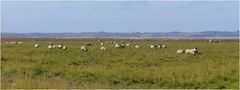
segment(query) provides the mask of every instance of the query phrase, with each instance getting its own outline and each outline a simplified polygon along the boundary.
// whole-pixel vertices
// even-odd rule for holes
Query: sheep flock
[[[118,49],[127,49],[132,48],[139,49],[141,47],[145,47],[142,45],[140,45],[132,43],[133,41],[133,40],[129,40],[115,41],[114,40],[108,41],[98,40],[98,45],[97,44],[93,44],[89,42],[85,43],[86,44],[79,45],[81,51],[83,51],[87,52],[88,50],[88,48],[90,48],[95,45],[96,46],[99,46],[99,50],[104,51],[106,51],[111,50],[109,46],[109,44]],[[196,55],[199,51],[197,47],[195,47],[193,48],[177,49],[176,52],[176,54],[180,55],[183,54]],[[51,41],[46,47],[47,48],[50,50],[58,49],[59,50],[66,50],[70,47],[61,43],[55,44],[55,43]],[[157,50],[158,49],[165,49],[169,48],[168,45],[162,44],[148,44],[149,46],[149,48]],[[22,44],[25,42],[21,41],[13,41],[9,42],[5,42],[8,44]],[[222,40],[218,40],[210,39],[207,41],[211,43],[213,42],[217,43],[222,42]],[[35,43],[34,46],[34,48],[45,47],[44,45],[40,45],[39,43]],[[192,39],[190,39],[190,41],[195,41]],[[140,40],[135,40],[136,41],[142,41]],[[150,41],[149,39],[146,41]],[[163,40],[166,41],[168,40]],[[178,40],[177,38],[176,40]],[[107,46],[108,44],[108,48]]]

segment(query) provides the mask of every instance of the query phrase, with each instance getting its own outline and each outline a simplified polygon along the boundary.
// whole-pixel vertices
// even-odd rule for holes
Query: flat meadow
[[[131,42],[126,39],[96,38],[68,39],[41,38],[1,38],[1,89],[25,89],[29,88],[32,89],[36,88],[43,89],[47,88],[62,89],[95,89],[99,88],[104,89],[142,88],[147,89],[157,89],[161,88],[172,89],[182,88],[220,89],[226,88],[231,89],[235,89],[239,88],[239,39],[225,39],[218,43],[210,43],[204,39],[194,40],[181,39],[177,40],[149,39],[132,40]],[[108,41],[122,41],[122,40],[131,45],[122,49],[114,48],[114,44],[104,44],[108,51],[100,51],[100,43]],[[177,49],[181,49],[196,48],[200,51],[195,55],[183,54],[179,55],[175,53]],[[67,50],[61,50],[57,49],[49,50],[47,47],[50,41],[55,44],[59,44],[61,43],[68,46]],[[168,47],[164,49],[152,49],[148,46],[151,44],[166,44]],[[88,47],[88,51],[86,52],[80,50],[81,45],[83,45],[88,42],[93,45]],[[23,44],[5,44],[11,41],[23,41]],[[39,48],[34,48],[34,44],[40,44]],[[140,45],[138,49],[134,48],[135,45]]]

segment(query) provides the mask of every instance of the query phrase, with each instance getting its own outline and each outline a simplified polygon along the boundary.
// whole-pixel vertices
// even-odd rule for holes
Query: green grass
[[[150,88],[154,89],[161,88],[187,88],[218,89],[223,88],[234,89],[239,88],[239,40],[224,40],[220,43],[208,43],[203,40],[196,40],[192,41],[188,40],[172,40],[164,41],[156,39],[128,42],[132,45],[123,49],[117,49],[111,44],[106,45],[108,51],[100,51],[100,42],[96,41],[99,39],[27,39],[23,38],[19,39],[15,39],[3,38],[1,41],[1,88],[6,89],[13,88],[17,89],[22,88],[22,89],[29,88],[105,88]],[[192,48],[197,47],[200,53],[196,55],[188,55],[186,54],[180,55],[175,54],[177,49],[183,49]],[[56,44],[62,43],[70,47],[65,51],[61,50],[48,50],[47,46],[51,40]],[[150,44],[165,44],[169,47],[165,49],[156,50],[148,48]],[[79,51],[81,46],[87,42],[89,42],[94,45],[90,47],[88,52]],[[24,43],[19,45],[8,44],[4,43],[7,41],[24,41]],[[35,43],[40,44],[40,48],[32,48]],[[137,44],[140,45],[140,49],[135,49],[133,45]],[[113,39],[103,39],[101,42],[109,41]],[[121,41],[121,39],[116,39],[117,41]]]

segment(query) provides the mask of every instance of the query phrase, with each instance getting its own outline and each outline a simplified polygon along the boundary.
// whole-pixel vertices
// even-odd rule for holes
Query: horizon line
[[[182,32],[186,33],[201,32],[239,32],[239,30],[235,30],[237,31],[170,31],[156,32],[113,32],[103,31],[89,32],[5,32],[1,31],[1,33],[166,33],[177,32],[181,33]]]

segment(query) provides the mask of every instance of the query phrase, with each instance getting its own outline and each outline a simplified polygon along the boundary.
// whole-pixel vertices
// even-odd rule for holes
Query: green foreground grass
[[[123,49],[117,49],[111,44],[106,44],[107,51],[99,51],[100,43],[97,39],[21,39],[11,39],[3,38],[1,41],[1,88],[3,89],[16,88],[14,89],[20,88],[24,89],[29,88],[53,88],[57,89],[68,88],[140,88],[151,88],[155,89],[160,88],[209,88],[207,89],[216,88],[227,88],[234,89],[239,88],[239,40],[224,40],[220,43],[208,43],[203,40],[196,40],[192,41],[188,40],[171,40],[165,41],[156,39],[130,42],[130,46]],[[180,55],[175,54],[177,49],[182,49],[193,48],[198,47],[200,53],[196,55],[188,55],[186,54]],[[52,41],[56,44],[62,43],[70,47],[65,51],[61,50],[50,50],[46,48],[50,41]],[[148,48],[150,44],[167,44],[169,48],[156,50]],[[93,46],[89,47],[89,51],[87,52],[80,51],[80,46],[89,41]],[[19,45],[13,44],[6,44],[5,41],[23,41],[24,43]],[[32,48],[35,43],[41,44],[39,48]],[[136,44],[140,45],[139,49],[133,48]],[[110,39],[103,39],[101,42],[110,41]],[[116,39],[117,41],[121,41],[120,39]]]

